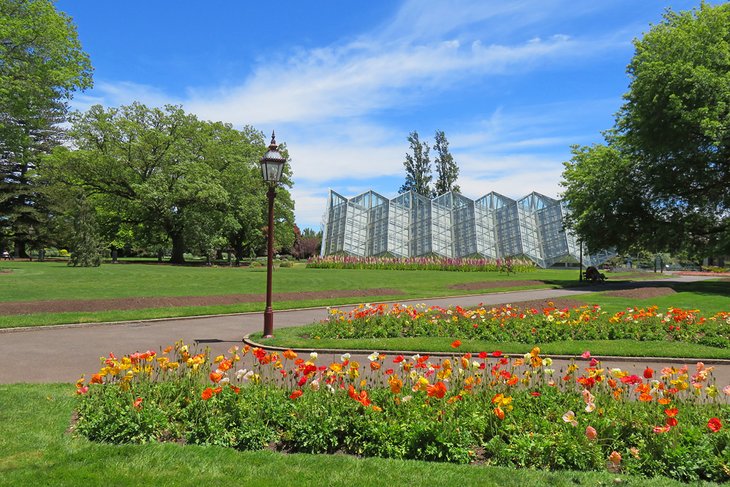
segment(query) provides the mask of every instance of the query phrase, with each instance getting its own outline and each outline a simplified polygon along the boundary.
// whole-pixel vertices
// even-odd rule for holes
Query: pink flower
[[[584,351],[581,355],[582,358],[587,359],[591,358],[591,354],[590,351]]]
[[[597,437],[597,431],[591,426],[587,426],[585,433],[588,439],[591,440],[595,440]]]

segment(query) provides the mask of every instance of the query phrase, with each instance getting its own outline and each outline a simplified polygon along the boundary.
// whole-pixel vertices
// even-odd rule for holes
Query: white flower
[[[344,362],[350,359],[351,358],[351,354],[349,353],[344,353],[346,354],[342,354],[340,358],[341,358],[341,362]]]
[[[477,361],[473,361],[472,364],[472,368],[477,369],[479,369],[480,365],[481,364]]]
[[[588,402],[585,408],[585,411],[589,413],[595,410],[596,407],[594,403],[592,402]]]
[[[546,368],[544,369],[543,370],[544,374],[549,376],[553,375],[555,371],[554,369]]]
[[[229,377],[224,377],[218,382],[221,384],[226,384],[230,382],[230,381]]]
[[[406,396],[403,396],[401,399],[402,402],[407,402],[411,400],[412,398],[411,394]]]
[[[411,360],[415,362],[416,361],[420,358],[420,354],[416,354],[411,357]]]
[[[318,357],[318,353],[313,351],[313,352],[310,353],[310,358],[313,360],[317,360]]]
[[[320,385],[318,380],[316,379],[310,383],[310,387],[313,391],[317,391],[320,389]]]
[[[531,358],[531,354],[529,353],[525,353],[527,354],[524,354],[523,358],[527,361],[529,361]]]
[[[573,426],[577,426],[578,424],[577,420],[575,418],[575,414],[572,410],[568,410],[562,417],[562,418],[564,422],[569,423]]]
[[[550,357],[548,357],[544,359],[543,362],[545,366],[549,367],[552,365],[553,361]]]
[[[328,391],[332,394],[334,394],[336,392],[334,387],[330,384],[326,384],[326,387]]]
[[[371,353],[368,357],[368,359],[372,362],[377,361],[379,357],[379,352],[376,351],[376,352]]]

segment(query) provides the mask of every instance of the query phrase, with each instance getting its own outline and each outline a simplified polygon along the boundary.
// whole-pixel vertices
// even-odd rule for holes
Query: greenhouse
[[[578,263],[581,257],[578,242],[572,234],[564,230],[562,222],[566,209],[562,202],[535,192],[517,200],[492,192],[476,200],[451,192],[430,199],[412,192],[403,193],[391,200],[371,190],[350,199],[330,190],[323,222],[322,255],[344,254],[362,257],[379,256],[405,257],[438,256],[446,258],[475,257],[492,258],[527,257],[543,268],[561,264]],[[612,256],[611,252],[600,252],[598,255],[582,255],[584,266],[599,265]]]

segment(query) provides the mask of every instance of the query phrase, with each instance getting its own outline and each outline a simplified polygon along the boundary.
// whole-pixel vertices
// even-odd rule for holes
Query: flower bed
[[[387,358],[376,351],[360,364],[346,354],[333,363],[320,363],[316,353],[302,357],[290,350],[282,353],[236,347],[211,360],[206,353],[196,354],[181,342],[160,352],[137,353],[118,359],[112,355],[104,360],[102,369],[87,382],[83,378],[76,384],[79,397],[76,431],[95,441],[116,442],[178,441],[226,446],[246,450],[272,448],[295,452],[323,453],[341,451],[359,455],[552,469],[606,470],[651,476],[662,475],[686,481],[701,479],[721,481],[730,479],[729,407],[723,402],[730,389],[719,390],[712,377],[712,367],[646,369],[641,377],[616,369],[606,370],[595,360],[569,365],[566,370],[554,370],[550,359],[541,356],[539,349],[520,357],[508,357],[499,352],[464,354],[437,363],[424,356]]]
[[[436,270],[474,272],[503,272],[507,273],[528,272],[536,270],[535,264],[527,259],[514,259],[510,258],[500,259],[465,258],[418,257],[410,258],[369,257],[359,257],[344,255],[332,255],[323,257],[317,256],[308,259],[307,268],[336,269],[375,269],[398,270]]]
[[[658,307],[632,308],[611,315],[605,312],[597,305],[558,309],[551,305],[540,310],[533,308],[524,309],[510,305],[469,309],[458,307],[450,308],[380,304],[359,306],[350,312],[330,308],[328,320],[311,328],[310,335],[322,338],[384,338],[407,337],[449,337],[500,342],[541,343],[570,340],[604,340],[631,339],[640,341],[657,340],[681,341],[723,348],[730,348],[730,312],[721,312],[705,318],[698,310],[671,308],[660,314]]]

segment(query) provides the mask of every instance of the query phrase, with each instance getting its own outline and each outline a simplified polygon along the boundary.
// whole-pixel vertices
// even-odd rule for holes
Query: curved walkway
[[[214,353],[223,353],[233,345],[241,344],[244,336],[262,329],[263,323],[262,313],[242,314],[142,321],[108,324],[104,323],[0,330],[0,383],[33,382],[75,382],[82,373],[88,377],[99,369],[99,358],[112,352],[118,356],[138,351],[157,350],[178,340],[209,346]],[[612,288],[610,283],[602,286],[579,289],[548,289],[521,291],[409,301],[404,303],[446,306],[452,305],[473,306],[481,303],[488,305],[569,297]],[[327,316],[326,307],[275,312],[275,327],[299,326],[323,319]],[[625,369],[640,371],[649,366],[655,369],[667,365],[668,360],[646,361],[631,359],[605,360],[604,365],[610,367],[613,362]],[[730,384],[730,362],[717,361],[715,375],[719,385]],[[703,277],[683,276],[664,279],[660,282],[690,282],[704,279]],[[693,366],[696,360],[679,361]],[[556,360],[556,368],[560,368],[560,361]],[[320,354],[323,361],[327,354]]]

